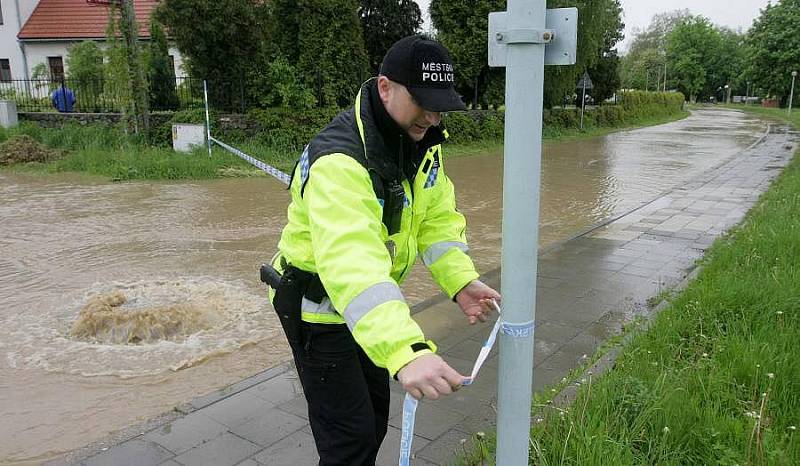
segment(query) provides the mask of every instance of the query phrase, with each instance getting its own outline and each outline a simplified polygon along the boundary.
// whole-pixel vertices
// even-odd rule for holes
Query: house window
[[[4,24],[3,21],[2,9],[2,5],[0,2],[0,25],[2,25]]]
[[[52,81],[56,81],[58,82],[63,81],[64,77],[64,71],[63,60],[61,56],[56,56],[54,57],[48,57],[48,61],[50,73],[50,77]]]
[[[9,59],[0,59],[0,81],[6,82],[12,79]]]
[[[175,75],[175,63],[174,56],[172,55],[168,55],[169,59],[170,66],[170,70],[172,70],[172,73],[174,77]]]

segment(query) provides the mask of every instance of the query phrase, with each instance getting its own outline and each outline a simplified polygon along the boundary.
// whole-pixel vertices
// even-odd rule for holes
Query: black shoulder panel
[[[340,153],[347,155],[355,159],[365,168],[370,169],[364,156],[364,149],[358,132],[353,107],[340,113],[322,130],[312,139],[307,148],[309,169],[319,158],[329,154]],[[301,189],[302,197],[307,179],[303,179]]]

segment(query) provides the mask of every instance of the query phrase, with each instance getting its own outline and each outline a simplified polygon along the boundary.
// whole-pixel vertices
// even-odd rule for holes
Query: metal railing
[[[53,101],[53,94],[68,88],[74,95],[76,101],[71,111],[85,113],[115,113],[123,111],[127,101],[126,88],[102,79],[82,80],[68,78],[62,81],[48,79],[10,80],[0,81],[0,100],[12,100],[16,102],[18,110],[24,112],[54,112],[58,111]],[[203,80],[187,77],[176,77],[164,81],[148,82],[149,106],[151,111],[172,111],[203,108]],[[245,93],[241,83],[216,83],[213,99],[216,109],[238,111],[245,109]]]

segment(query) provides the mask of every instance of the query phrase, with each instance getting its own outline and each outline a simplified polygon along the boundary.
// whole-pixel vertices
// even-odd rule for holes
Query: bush
[[[95,41],[84,41],[75,43],[69,47],[66,63],[68,71],[68,79],[67,86],[71,86],[76,96],[76,110],[83,112],[102,111],[98,104],[99,98],[102,93],[104,68],[103,61],[103,53]]]
[[[666,116],[682,110],[685,99],[684,95],[680,93],[661,93],[638,91],[627,91],[619,94],[619,103],[625,111],[626,117],[631,118]]]
[[[596,126],[616,126],[622,124],[624,121],[624,116],[625,112],[623,108],[619,106],[604,105],[596,108],[591,112]]]
[[[572,109],[553,109],[544,113],[543,122],[543,126],[548,129],[552,128],[555,129],[574,128],[580,126],[580,110]]]
[[[449,141],[453,143],[469,143],[482,139],[481,134],[481,127],[477,120],[478,114],[475,112],[452,112],[444,115],[443,120],[443,124],[449,134]]]
[[[504,113],[502,112],[493,111],[484,113],[484,116],[481,122],[481,132],[483,139],[496,140],[502,140],[504,136]]]
[[[261,128],[260,133],[256,135],[256,139],[260,142],[280,150],[299,151],[341,111],[336,108],[321,108],[309,110],[295,110],[282,107],[277,108],[257,109],[249,111],[248,116],[257,122]]]

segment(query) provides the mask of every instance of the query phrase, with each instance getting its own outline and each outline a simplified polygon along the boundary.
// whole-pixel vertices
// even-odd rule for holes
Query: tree
[[[594,84],[594,88],[589,92],[596,102],[601,102],[612,97],[620,87],[621,81],[618,71],[619,65],[619,58],[615,50],[610,51],[597,62],[594,67],[590,68],[588,72]]]
[[[664,65],[667,64],[667,79],[670,75],[671,64],[666,62],[666,43],[668,34],[676,27],[691,16],[689,10],[683,9],[657,14],[653,16],[648,27],[643,30],[634,30],[634,37],[627,52],[620,62],[620,75],[622,86],[626,88],[641,89],[672,88],[671,84],[664,85]]]
[[[104,94],[108,95],[118,105],[125,116],[126,131],[130,129],[134,132],[147,134],[149,130],[149,124],[148,93],[144,70],[145,65],[139,50],[139,44],[134,9],[132,0],[121,0],[117,2],[112,2],[108,10],[108,23],[106,34],[108,65],[106,69],[106,79],[104,83]]]
[[[118,11],[114,8],[108,8],[109,19],[106,34],[106,40],[107,46],[105,51],[106,57],[105,76],[103,93],[105,101],[112,102],[112,109],[120,112],[124,115],[123,127],[126,132],[131,129],[136,130],[137,122],[132,83],[130,79],[127,46],[120,36],[120,25],[118,21]]]
[[[720,31],[711,24],[709,20],[701,16],[695,16],[687,19],[675,28],[667,37],[667,59],[673,71],[673,75],[679,90],[689,97],[691,101],[715,95],[717,88],[724,86],[724,80],[718,76],[718,65],[722,58],[722,39]]]
[[[254,83],[261,84],[260,88],[266,90],[257,96],[257,102],[264,107],[272,107],[279,106],[302,110],[306,110],[315,106],[317,101],[313,93],[301,80],[295,67],[283,56],[278,56],[267,65],[267,71],[254,78]]]
[[[103,79],[103,54],[101,50],[94,41],[82,41],[72,44],[69,48],[66,60],[68,75],[68,79],[79,81],[98,81]]]
[[[133,0],[121,0],[119,4],[119,29],[124,40],[124,48],[133,104],[132,119],[134,132],[147,134],[149,130],[149,101],[143,63],[139,48],[138,33],[138,27],[136,21]]]
[[[730,85],[731,95],[744,95],[747,90],[747,78],[745,70],[747,62],[745,39],[745,35],[727,28],[719,28],[720,40],[719,48],[715,56],[716,60],[713,64],[713,69],[711,75],[712,87]]]
[[[775,5],[769,4],[761,12],[748,34],[747,45],[747,61],[749,65],[746,71],[746,77],[754,83],[756,88],[762,89],[767,97],[779,97],[785,103],[789,93],[791,84],[791,71],[800,71],[800,0],[779,0]]]
[[[506,10],[506,2],[502,0],[431,0],[430,13],[439,40],[450,50],[455,62],[457,90],[475,103],[482,102],[486,104],[485,93],[493,97],[492,101],[505,92],[501,89],[491,88],[504,84],[504,69],[489,69],[487,55],[486,38],[488,34],[488,13]],[[544,104],[549,107],[562,101],[563,97],[574,93],[574,86],[579,76],[600,61],[622,37],[623,24],[621,20],[621,7],[618,0],[558,0],[549,2],[548,7],[553,8],[578,6],[579,14],[577,64],[572,66],[546,67]]]
[[[355,0],[273,0],[272,6],[271,30],[280,32],[273,36],[277,49],[273,56],[281,55],[296,67],[306,87],[313,90],[319,106],[345,106],[351,103],[360,85],[369,75],[366,52],[358,12],[359,6]]]
[[[175,110],[178,106],[178,100],[175,87],[176,86],[174,70],[169,55],[167,39],[163,29],[155,18],[151,17],[150,28],[150,40],[148,58],[149,99],[151,108],[163,110]]]
[[[102,89],[102,83],[104,71],[103,58],[103,53],[94,41],[81,41],[70,46],[66,61],[69,81],[77,97],[77,106],[83,111],[97,111],[102,109],[97,106]]]
[[[233,96],[241,97],[245,89],[245,75],[256,63],[253,58],[258,57],[265,42],[265,18],[269,2],[253,2],[249,0],[163,0],[153,16],[169,30],[172,38],[185,57],[185,65],[191,77],[209,80],[209,98],[214,106],[233,106]]]
[[[654,49],[663,52],[666,48],[666,39],[670,32],[676,27],[692,16],[688,9],[682,9],[657,14],[653,16],[649,25],[643,30],[634,30],[634,38],[631,43],[628,53],[635,55],[641,51]]]
[[[359,11],[369,65],[373,73],[377,74],[384,55],[391,45],[399,39],[417,33],[422,23],[422,17],[418,4],[411,0],[361,0]]]
[[[506,2],[502,0],[431,0],[429,10],[432,21],[437,33],[437,38],[450,52],[454,61],[456,77],[456,90],[476,106],[483,96],[489,78],[488,53],[486,43],[488,32],[488,13],[506,10]]]
[[[616,44],[623,36],[624,24],[622,20],[622,8],[618,0],[558,0],[547,4],[551,8],[556,8],[577,6],[579,16],[577,58],[575,66],[546,66],[545,77],[544,104],[548,107],[562,103],[565,96],[572,96],[575,92],[575,85],[583,72],[594,68],[603,58],[608,56]]]

